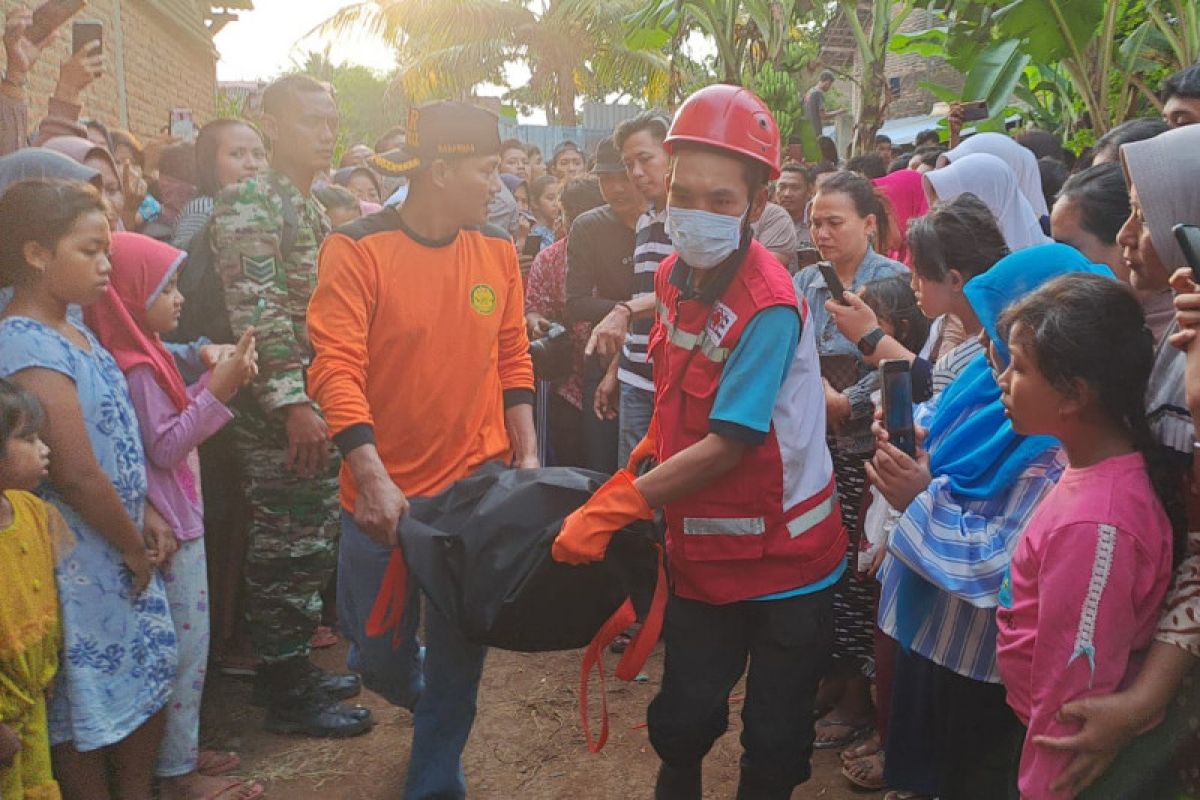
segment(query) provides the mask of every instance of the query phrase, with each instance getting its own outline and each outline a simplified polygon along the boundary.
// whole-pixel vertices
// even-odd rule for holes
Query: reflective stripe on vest
[[[764,517],[724,518],[708,518],[694,517],[683,519],[683,531],[685,535],[713,535],[758,536],[764,534],[766,529],[766,523]]]
[[[669,317],[667,309],[663,304],[658,303],[658,314],[659,320],[667,332],[669,341],[674,345],[686,351],[692,351],[699,346],[702,354],[713,363],[723,363],[729,356],[731,351],[727,348],[719,347],[708,337],[707,332],[697,334],[678,329]]]
[[[825,500],[786,523],[790,537],[794,539],[805,533],[823,521],[833,513],[835,502],[835,494],[830,494]]]

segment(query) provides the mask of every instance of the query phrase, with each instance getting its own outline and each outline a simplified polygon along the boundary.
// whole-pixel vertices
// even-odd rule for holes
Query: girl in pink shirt
[[[1175,481],[1147,465],[1153,442],[1145,420],[1144,397],[1153,359],[1153,339],[1134,293],[1126,286],[1108,278],[1083,274],[1060,277],[1008,309],[1000,320],[1010,356],[998,380],[1007,412],[1017,433],[1058,437],[1071,465],[1035,512],[1015,550],[999,596],[997,657],[1009,704],[1028,729],[1021,751],[1018,783],[1023,799],[1070,797],[1055,785],[1072,755],[1033,743],[1039,735],[1061,736],[1078,731],[1078,723],[1056,719],[1056,712],[1069,700],[1112,692],[1135,677],[1143,652],[1151,642],[1171,573],[1173,528],[1182,530],[1182,504]]]
[[[180,546],[162,571],[178,644],[178,668],[167,710],[166,729],[154,773],[162,780],[162,796],[167,800],[222,796],[231,800],[249,800],[262,795],[262,786],[232,778],[207,777],[198,773],[199,714],[209,642],[206,560],[196,447],[233,418],[226,404],[257,372],[253,330],[246,330],[234,351],[194,384],[188,387],[159,336],[177,327],[183,299],[177,288],[177,277],[187,253],[138,233],[112,234],[110,284],[103,298],[85,310],[85,320],[125,374],[146,453],[147,499],[169,524]]]

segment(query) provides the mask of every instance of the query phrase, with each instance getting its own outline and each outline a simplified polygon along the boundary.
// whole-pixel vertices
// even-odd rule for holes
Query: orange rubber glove
[[[552,546],[552,559],[575,566],[603,560],[608,545],[614,533],[634,521],[652,519],[654,513],[639,490],[634,486],[634,477],[629,471],[619,470],[610,480],[600,487],[586,503],[566,518]]]
[[[647,433],[631,452],[630,457],[625,469],[636,475],[645,460],[656,457],[657,422],[657,418],[652,416]]]

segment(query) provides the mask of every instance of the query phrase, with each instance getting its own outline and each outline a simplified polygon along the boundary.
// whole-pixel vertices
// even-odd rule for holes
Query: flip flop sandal
[[[230,751],[201,750],[197,760],[196,771],[208,777],[220,777],[236,770],[241,764],[241,758],[237,753]]]
[[[869,737],[861,742],[849,747],[840,753],[841,760],[844,764],[874,755],[883,750],[882,744],[874,737]],[[867,747],[871,747],[871,751],[855,752]]]
[[[843,766],[841,771],[843,775],[850,783],[859,788],[872,791],[877,791],[887,788],[887,784],[883,779],[883,759],[881,753],[875,753]],[[857,774],[853,767],[867,761],[878,759],[878,771],[872,766],[863,774]]]
[[[873,730],[871,723],[859,726],[845,721],[822,719],[815,723],[816,728],[840,727],[849,729],[849,733],[844,736],[835,739],[821,740],[814,740],[814,749],[830,749],[845,748],[863,738]]]
[[[264,795],[265,790],[261,784],[248,780],[237,780],[215,794],[209,796],[203,800],[256,800]],[[243,787],[250,788],[249,793],[241,793]]]

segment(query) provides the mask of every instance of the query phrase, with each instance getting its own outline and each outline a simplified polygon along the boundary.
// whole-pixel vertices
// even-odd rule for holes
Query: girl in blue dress
[[[110,786],[124,800],[148,800],[151,795],[151,773],[162,735],[163,709],[169,697],[176,663],[175,634],[161,578],[154,565],[170,550],[164,539],[143,533],[146,479],[141,438],[124,377],[113,359],[85,328],[67,317],[68,304],[89,305],[105,294],[111,269],[108,259],[110,236],[103,200],[91,186],[70,182],[30,181],[12,186],[0,200],[0,285],[14,286],[14,298],[0,319],[0,374],[33,393],[46,411],[45,439],[52,452],[49,477],[40,494],[63,514],[75,538],[74,550],[56,569],[64,627],[63,661],[48,714],[55,773],[65,798],[107,798]]]

